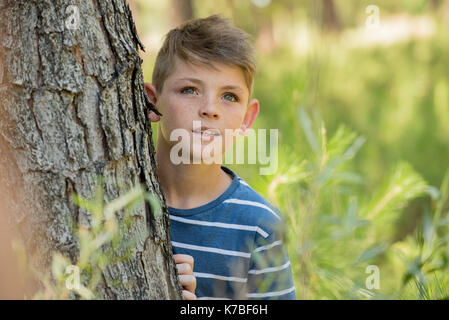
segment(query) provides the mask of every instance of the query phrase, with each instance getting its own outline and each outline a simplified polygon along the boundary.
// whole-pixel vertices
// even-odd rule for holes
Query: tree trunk
[[[173,27],[176,27],[181,24],[193,18],[194,16],[193,5],[192,0],[171,0],[171,17],[170,21],[171,21],[170,25]]]
[[[340,32],[342,28],[337,12],[334,0],[322,0],[319,2],[313,2],[314,6],[318,6],[319,14],[321,16],[320,20],[320,26],[323,30],[327,31],[336,32]]]
[[[136,183],[144,184],[146,190],[158,196],[163,204],[164,215],[155,217],[148,205],[134,213],[134,223],[125,240],[133,239],[136,244],[129,260],[116,262],[104,269],[98,289],[99,296],[106,299],[182,299],[169,238],[167,207],[155,174],[155,159],[141,66],[142,61],[138,54],[139,46],[143,49],[137,35],[130,10],[125,0],[95,0],[85,1],[63,0],[0,0],[0,184],[7,187],[4,196],[13,224],[20,227],[21,235],[27,250],[40,253],[34,265],[48,270],[53,251],[58,251],[76,261],[80,245],[70,229],[70,222],[73,218],[78,224],[88,226],[91,220],[89,213],[77,208],[70,199],[73,192],[89,198],[93,193],[96,176],[101,175],[106,181],[105,198],[109,200],[117,198]]]

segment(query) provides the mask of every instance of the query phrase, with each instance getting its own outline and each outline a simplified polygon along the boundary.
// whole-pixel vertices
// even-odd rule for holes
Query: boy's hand
[[[174,261],[175,261],[179,276],[179,280],[183,288],[183,296],[185,300],[196,300],[197,298],[195,294],[196,284],[196,279],[193,274],[193,270],[194,260],[192,256],[184,254],[174,254]]]

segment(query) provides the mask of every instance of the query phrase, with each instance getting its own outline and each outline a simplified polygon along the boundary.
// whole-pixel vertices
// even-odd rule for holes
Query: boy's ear
[[[258,115],[260,106],[259,105],[259,101],[256,99],[252,99],[248,104],[247,108],[241,128],[241,133],[242,135],[246,135],[248,129],[250,129]]]
[[[156,105],[157,99],[157,93],[156,89],[153,84],[146,82],[144,83],[146,92],[151,101]]]
[[[155,106],[157,102],[157,92],[155,87],[153,84],[145,82],[144,84],[146,92],[151,101]],[[160,116],[159,116],[155,113],[152,110],[151,112],[150,110],[149,115],[151,122],[157,122],[160,120]]]

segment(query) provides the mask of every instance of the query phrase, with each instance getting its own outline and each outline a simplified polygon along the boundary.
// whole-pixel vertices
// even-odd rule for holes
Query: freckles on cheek
[[[187,106],[186,102],[181,98],[177,97],[171,97],[171,98],[167,100],[167,109],[171,112],[177,112],[175,113],[185,112],[185,110]]]
[[[166,113],[165,117],[167,128],[170,128],[170,130],[181,128],[190,128],[192,124],[191,124],[189,119],[192,119],[193,115],[193,109],[189,107],[187,104],[180,99],[172,98],[166,101],[165,111]]]

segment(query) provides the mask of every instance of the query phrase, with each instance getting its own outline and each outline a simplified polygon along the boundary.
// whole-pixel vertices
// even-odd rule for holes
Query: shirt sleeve
[[[295,300],[296,296],[289,257],[282,235],[285,231],[285,225],[279,221],[275,226],[272,232],[265,238],[258,234],[255,239],[254,246],[250,258],[250,266],[248,272],[247,292],[245,296],[249,299],[268,299]]]

